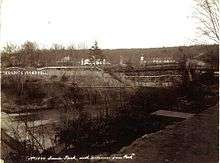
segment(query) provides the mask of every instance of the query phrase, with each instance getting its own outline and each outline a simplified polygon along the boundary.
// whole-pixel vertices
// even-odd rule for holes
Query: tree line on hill
[[[82,59],[88,59],[91,63],[95,64],[95,60],[101,60],[105,59],[113,65],[120,65],[121,60],[128,65],[136,66],[140,64],[140,59],[142,55],[146,60],[150,58],[172,58],[176,60],[180,60],[184,56],[191,58],[198,55],[203,54],[200,59],[206,62],[213,64],[218,65],[218,54],[219,52],[218,45],[199,45],[193,46],[171,47],[156,48],[128,49],[103,49],[99,48],[97,41],[90,49],[77,49],[72,46],[67,48],[61,45],[55,44],[49,49],[39,48],[37,44],[33,42],[28,41],[19,47],[13,44],[8,44],[4,47],[1,55],[2,67],[36,67],[53,66],[80,65]],[[66,57],[70,59],[65,62],[60,62]]]

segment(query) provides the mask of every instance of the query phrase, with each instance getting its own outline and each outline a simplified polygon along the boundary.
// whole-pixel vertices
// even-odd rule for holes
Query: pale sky
[[[23,43],[27,40],[36,42],[42,47],[48,47],[55,43],[62,44],[67,47],[70,43],[75,45],[85,43],[89,47],[96,40],[97,40],[101,48],[138,48],[159,47],[170,46],[189,45],[194,37],[195,35],[195,24],[192,19],[193,7],[192,0],[2,0],[1,13],[1,33],[0,38],[1,46],[5,45],[8,42],[18,44],[18,45]]]

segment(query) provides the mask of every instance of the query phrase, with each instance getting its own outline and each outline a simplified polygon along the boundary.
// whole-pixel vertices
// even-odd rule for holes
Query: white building
[[[86,59],[82,58],[81,61],[81,66],[83,66],[88,65],[86,66],[91,65],[110,65],[111,63],[107,61],[106,60],[106,59],[101,60],[103,59],[95,59],[95,61],[93,62],[89,61],[91,60],[87,58]]]
[[[141,63],[152,64],[165,64],[168,63],[166,64],[172,63],[176,63],[178,62],[174,59],[170,57],[164,58],[156,57],[152,57],[154,58],[147,58],[147,59],[143,61],[142,59],[141,62]]]
[[[61,61],[62,62],[66,62],[70,61],[70,57],[68,56],[66,56],[62,58]]]

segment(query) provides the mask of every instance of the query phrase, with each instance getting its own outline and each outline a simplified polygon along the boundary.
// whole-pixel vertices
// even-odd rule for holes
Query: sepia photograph
[[[219,163],[219,0],[118,0],[0,0],[0,41],[1,87],[0,96],[1,110],[0,119],[1,123],[0,158],[0,163],[45,163],[49,162],[60,163],[201,163]]]

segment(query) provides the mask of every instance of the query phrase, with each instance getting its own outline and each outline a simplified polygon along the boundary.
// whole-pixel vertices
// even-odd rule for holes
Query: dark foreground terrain
[[[219,105],[211,107],[190,119],[180,122],[175,125],[169,126],[165,129],[155,133],[143,136],[135,141],[127,147],[122,148],[118,154],[124,154],[135,153],[135,156],[133,160],[126,160],[121,162],[156,163],[168,162],[177,163],[211,163],[218,162],[218,155],[219,151],[218,147],[219,137],[218,133],[219,121],[218,119],[219,115],[219,110],[218,112]]]

